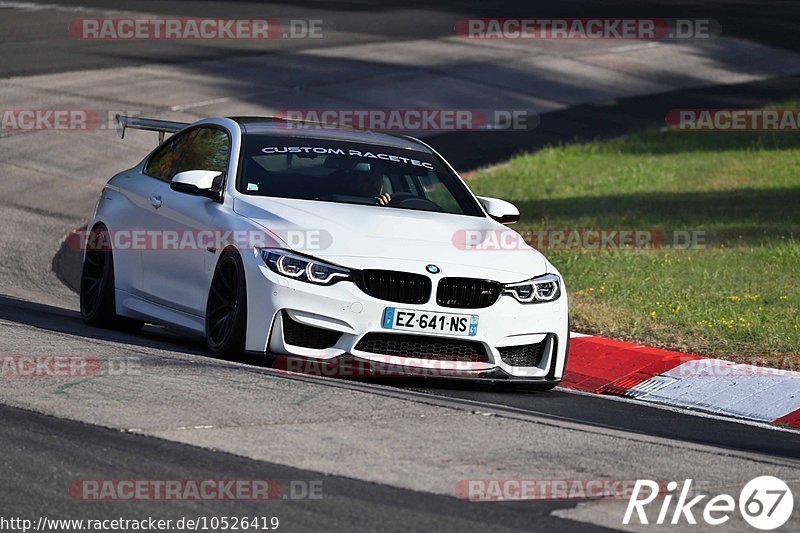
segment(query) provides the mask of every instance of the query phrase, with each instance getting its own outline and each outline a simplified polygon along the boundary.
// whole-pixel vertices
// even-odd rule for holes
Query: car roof
[[[345,141],[378,145],[388,147],[405,149],[428,153],[432,153],[430,148],[421,142],[410,137],[368,130],[359,130],[340,127],[315,122],[299,121],[273,117],[228,117],[238,123],[244,135],[255,134],[282,136],[294,138],[310,138]],[[297,127],[287,128],[287,124],[295,124]]]

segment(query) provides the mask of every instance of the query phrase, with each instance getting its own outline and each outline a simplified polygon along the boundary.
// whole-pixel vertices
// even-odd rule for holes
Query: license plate
[[[478,315],[456,314],[404,309],[389,307],[384,312],[383,329],[407,330],[423,332],[440,333],[465,336],[477,336]]]

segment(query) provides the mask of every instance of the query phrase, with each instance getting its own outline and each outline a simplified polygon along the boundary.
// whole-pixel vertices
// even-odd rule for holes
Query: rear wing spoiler
[[[120,138],[123,140],[126,128],[154,131],[158,132],[158,139],[159,143],[163,142],[165,133],[175,133],[189,126],[189,123],[134,117],[121,115],[117,114],[115,117],[116,121],[116,129]]]

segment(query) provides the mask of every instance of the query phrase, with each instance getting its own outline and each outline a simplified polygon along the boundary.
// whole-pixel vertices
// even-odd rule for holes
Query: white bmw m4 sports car
[[[211,353],[222,358],[261,353],[268,361],[280,357],[308,362],[354,360],[362,364],[385,364],[388,358],[410,376],[440,367],[439,376],[524,384],[535,389],[550,389],[561,381],[569,344],[567,293],[560,275],[548,260],[505,225],[519,220],[519,211],[509,202],[475,196],[454,170],[431,146],[411,137],[254,117],[214,118],[190,124],[118,116],[123,137],[126,127],[157,131],[162,143],[135,167],[115,175],[105,185],[88,225],[81,284],[81,314],[89,325],[136,331],[146,322],[163,325],[188,335],[204,337]]]

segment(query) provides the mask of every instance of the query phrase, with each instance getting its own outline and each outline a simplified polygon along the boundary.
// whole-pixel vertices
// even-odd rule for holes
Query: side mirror
[[[221,197],[221,193],[218,189],[214,187],[214,181],[223,174],[219,171],[199,170],[190,170],[177,173],[172,179],[170,183],[170,188],[175,191],[204,197],[219,201]]]
[[[520,213],[516,206],[509,202],[498,199],[486,197],[477,197],[489,216],[495,220],[503,224],[512,224],[518,222],[520,219]]]

